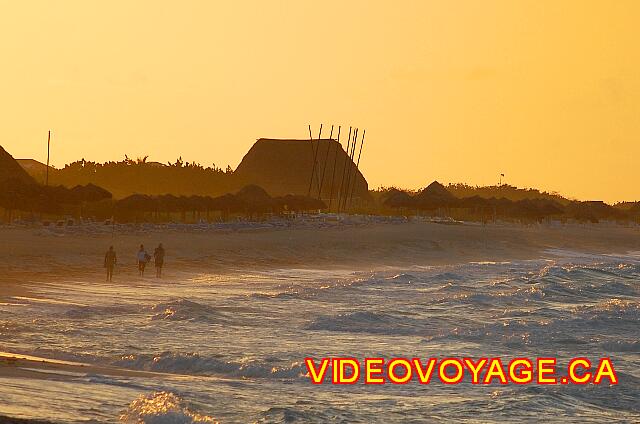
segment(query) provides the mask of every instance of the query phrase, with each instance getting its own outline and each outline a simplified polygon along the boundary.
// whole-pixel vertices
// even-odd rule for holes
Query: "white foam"
[[[156,392],[146,395],[141,395],[131,403],[126,411],[120,415],[120,421],[126,424],[178,424],[201,423],[218,423],[213,417],[193,412],[184,405],[184,401],[174,394],[166,392]]]

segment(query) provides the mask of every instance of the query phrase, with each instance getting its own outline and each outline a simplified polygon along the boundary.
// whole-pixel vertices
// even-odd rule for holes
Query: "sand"
[[[515,259],[534,259],[549,254],[549,250],[558,249],[592,253],[622,253],[640,250],[640,228],[609,225],[524,226],[520,225],[448,225],[420,222],[380,223],[322,228],[286,228],[225,231],[193,229],[142,228],[135,231],[127,227],[113,232],[65,231],[54,233],[37,228],[0,227],[0,297],[17,295],[28,285],[58,278],[86,278],[100,282],[104,273],[103,262],[104,254],[110,245],[114,246],[118,256],[118,271],[124,276],[136,276],[136,253],[142,242],[150,253],[161,241],[167,251],[166,268],[173,271],[227,272],[251,269],[288,267],[369,269],[369,267],[452,264],[473,261],[501,261]]]

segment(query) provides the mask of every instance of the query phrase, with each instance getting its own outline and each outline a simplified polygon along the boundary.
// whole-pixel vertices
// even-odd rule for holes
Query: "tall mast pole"
[[[330,135],[328,143],[327,151],[326,151],[323,169],[322,176],[320,180],[320,183],[318,193],[318,197],[320,200],[322,196],[321,191],[322,193],[322,188],[325,176],[326,168],[328,160],[330,148],[331,148],[332,135],[333,133],[334,125],[332,125],[331,128]]]
[[[318,187],[320,186],[319,175],[319,165],[317,159],[318,159],[318,155],[320,148],[320,142],[322,134],[323,124],[321,123],[320,125],[318,139],[317,139],[315,155],[314,164],[316,182],[316,186]]]
[[[347,200],[348,200],[352,169],[354,165],[353,162],[353,158],[359,129],[356,128],[354,133],[353,142],[351,146],[351,151],[349,154],[349,168],[347,171],[346,185],[346,189],[345,194],[342,200],[343,202],[343,208],[346,212]]]
[[[331,207],[334,189],[334,184],[336,169],[336,165],[338,152],[338,148],[342,149],[341,148],[340,139],[341,126],[339,126],[338,131],[337,144],[334,155],[333,171],[332,173],[331,186],[329,200],[328,210],[331,211]]]
[[[48,186],[49,180],[49,173],[50,153],[50,146],[51,132],[49,129],[48,133],[47,148],[47,155],[46,174],[45,185]]]
[[[312,157],[313,157],[315,152],[313,146],[313,139],[311,130],[311,126],[309,123],[308,128],[311,145],[312,151]],[[308,196],[309,198],[310,194],[313,181],[314,170],[312,169],[311,175],[309,183],[308,193],[307,197]]]
[[[346,145],[345,156],[346,156],[343,163],[342,175],[338,193],[338,212],[340,212],[342,203],[342,197],[344,190],[344,184],[345,172],[347,164],[348,157],[348,153],[350,145],[352,131],[352,127],[350,125],[347,147]]]
[[[354,179],[350,195],[349,204],[350,205],[351,205],[353,197],[355,191],[355,187],[357,179],[356,179],[359,167],[359,164],[366,132],[366,130],[364,130],[361,141],[358,157],[356,164],[356,167],[354,171]]]
[[[314,176],[315,175],[317,180],[317,175],[316,168],[318,148],[314,148],[313,143],[313,139],[311,131],[311,127],[309,124],[309,133],[313,155],[313,160],[311,176],[309,184],[308,193],[307,197],[310,197],[312,185],[313,184]],[[320,126],[319,138],[321,137],[322,129],[322,123]],[[318,146],[319,146],[319,141],[317,142]]]

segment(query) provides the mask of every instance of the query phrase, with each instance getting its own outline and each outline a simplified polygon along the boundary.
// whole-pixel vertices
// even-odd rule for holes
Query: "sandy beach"
[[[438,265],[477,261],[501,261],[515,259],[534,259],[553,249],[595,254],[606,253],[621,253],[640,250],[640,228],[612,225],[547,225],[525,226],[512,224],[472,225],[450,225],[422,222],[398,223],[369,223],[358,225],[337,225],[330,227],[249,228],[232,231],[190,226],[173,229],[160,226],[128,226],[106,231],[94,231],[95,227],[49,230],[41,228],[0,227],[0,271],[3,275],[0,296],[15,295],[18,286],[25,286],[61,276],[91,278],[98,282],[103,278],[102,260],[108,247],[113,244],[118,255],[118,272],[128,277],[136,275],[135,254],[141,242],[151,252],[161,241],[167,249],[167,272],[202,270],[209,272],[278,267],[367,268],[374,262],[378,266]]]
[[[241,272],[246,269],[271,269],[280,267],[369,269],[371,265],[392,267],[418,265],[425,266],[455,264],[473,261],[503,261],[517,259],[537,259],[544,251],[548,256],[555,249],[595,254],[640,251],[640,228],[612,225],[490,225],[447,225],[425,222],[396,222],[309,228],[305,227],[273,228],[262,226],[228,230],[185,225],[177,229],[164,226],[122,226],[112,230],[94,226],[54,229],[0,226],[0,272],[2,276],[0,298],[26,296],[29,292],[29,287],[61,278],[80,278],[99,283],[104,278],[102,263],[105,251],[113,244],[118,255],[117,275],[128,280],[137,278],[135,254],[139,245],[144,244],[151,252],[161,241],[168,250],[166,269],[170,276],[172,272]]]

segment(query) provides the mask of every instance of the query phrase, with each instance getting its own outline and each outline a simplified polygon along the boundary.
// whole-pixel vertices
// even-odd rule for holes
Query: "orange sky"
[[[371,187],[388,184],[417,189],[431,181],[495,184],[501,171],[512,185],[538,187],[581,199],[640,200],[640,23],[640,1],[319,1],[101,1],[0,1],[0,143],[15,156],[46,160],[46,131],[53,129],[52,162],[56,167],[79,158],[102,161],[147,155],[153,160],[165,162],[181,155],[185,160],[234,167],[258,137],[306,138],[308,123],[353,125],[368,130],[361,165]]]

